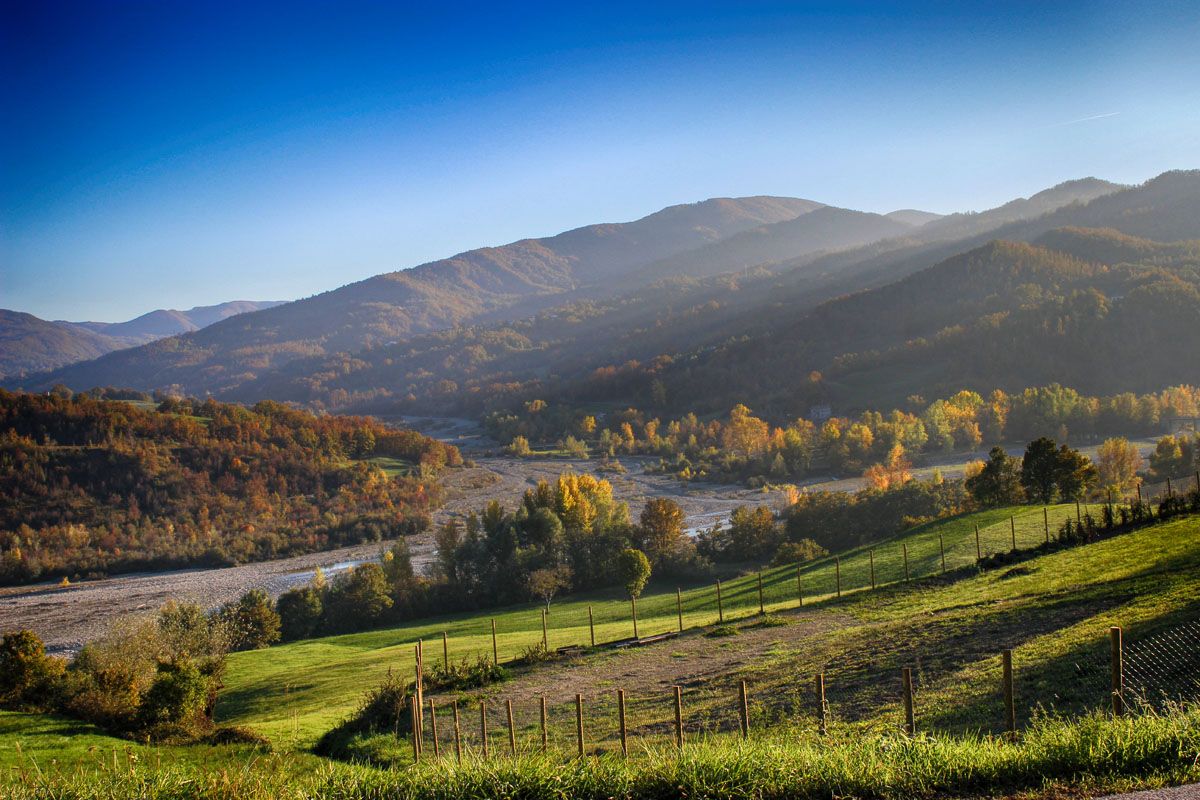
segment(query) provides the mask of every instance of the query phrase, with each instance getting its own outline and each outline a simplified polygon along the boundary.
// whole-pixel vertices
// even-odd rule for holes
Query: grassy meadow
[[[272,753],[242,746],[146,747],[105,736],[88,726],[38,715],[0,714],[0,764],[12,785],[28,783],[36,762],[49,789],[13,797],[222,796],[249,797],[669,796],[668,786],[688,787],[691,796],[830,796],[920,797],[981,791],[986,785],[1030,792],[1063,781],[1114,787],[1198,780],[1197,711],[1106,720],[1108,626],[1121,625],[1131,643],[1198,615],[1200,608],[1200,518],[1182,518],[1081,547],[1033,551],[1044,539],[1042,508],[1021,507],[976,513],[923,525],[873,547],[877,591],[869,590],[871,548],[841,554],[842,597],[836,597],[837,561],[827,557],[799,569],[805,605],[799,606],[795,566],[763,570],[764,619],[758,615],[758,577],[754,573],[722,580],[726,626],[718,626],[714,586],[682,587],[683,632],[680,637],[642,648],[598,650],[513,671],[511,679],[479,692],[440,696],[442,753],[453,751],[446,703],[462,702],[466,768],[427,763],[405,771],[331,763],[307,752],[318,737],[355,709],[363,693],[391,670],[412,674],[414,642],[424,640],[427,660],[441,660],[443,630],[452,660],[492,653],[490,619],[496,620],[500,661],[510,661],[541,640],[541,607],[532,605],[427,619],[389,629],[312,640],[231,655],[217,714],[220,723],[248,726],[272,739]],[[590,606],[598,643],[632,635],[628,600],[612,592],[556,600],[549,616],[550,647],[588,643]],[[652,585],[637,606],[642,636],[678,628],[675,586]],[[1013,649],[1020,743],[1004,741],[999,659],[1002,649]],[[910,744],[901,735],[900,667],[915,669],[918,740]],[[573,681],[586,684],[588,760],[574,761]],[[673,754],[670,685],[683,684],[688,747],[681,758]],[[975,525],[985,554],[1010,550],[1015,527],[1018,547],[1029,549],[1007,564],[982,571],[975,564]],[[615,688],[627,690],[631,760],[618,758]],[[812,677],[825,674],[830,736],[817,737]],[[551,703],[551,756],[540,756],[535,699],[545,695]],[[751,739],[744,744],[737,733],[737,684],[743,679],[750,685]],[[478,698],[490,704],[491,761],[479,763]],[[504,699],[514,700],[519,758],[510,758],[502,708]],[[403,766],[412,759],[406,742],[392,739],[382,758]],[[1050,507],[1050,531],[1076,507]],[[910,584],[903,581],[903,547],[909,555]]]

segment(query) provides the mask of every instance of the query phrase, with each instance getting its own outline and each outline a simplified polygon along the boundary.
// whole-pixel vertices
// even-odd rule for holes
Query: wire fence
[[[409,736],[415,761],[427,757],[492,758],[541,752],[564,756],[636,752],[647,747],[686,746],[686,742],[716,735],[747,737],[782,722],[805,725],[822,735],[847,720],[874,715],[865,727],[912,735],[936,725],[938,707],[947,704],[945,679],[916,658],[907,667],[882,671],[860,664],[848,670],[796,677],[791,687],[773,686],[759,696],[747,682],[718,678],[656,692],[627,692],[618,679],[581,686],[573,702],[547,702],[544,697],[482,697],[421,705],[419,715],[409,706],[417,736]],[[1200,702],[1200,621],[1193,620],[1127,641],[1120,627],[1108,629],[1108,636],[1096,636],[1071,657],[1075,671],[1069,682],[1093,697],[1092,707],[1105,706],[1118,715],[1174,703]],[[959,687],[983,697],[995,730],[1016,738],[1032,707],[1055,704],[1038,678],[1039,668],[1022,664],[1006,649],[982,680],[983,686]],[[962,694],[949,702],[967,699]]]
[[[685,631],[740,622],[760,615],[830,602],[847,595],[902,587],[933,578],[953,579],[954,574],[984,566],[1001,567],[1059,545],[1063,524],[1092,520],[1101,533],[1104,505],[1073,503],[1025,510],[983,525],[935,528],[895,541],[870,545],[808,562],[750,572],[738,578],[653,594],[635,601],[614,596],[587,604],[573,603],[506,613],[493,618],[478,617],[455,624],[440,642],[428,641],[430,663],[487,660],[498,664],[517,663],[536,655],[544,641],[546,653],[638,646],[674,636]],[[1086,671],[1103,671],[1081,654],[1077,667],[1081,679]],[[1125,530],[1118,524],[1113,533]]]
[[[1189,622],[1141,639],[1124,643],[1124,689],[1129,700],[1134,700],[1159,708],[1167,703],[1200,699],[1200,622]]]

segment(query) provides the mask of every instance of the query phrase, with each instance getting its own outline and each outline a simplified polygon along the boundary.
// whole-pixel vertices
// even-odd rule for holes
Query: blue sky
[[[980,209],[1086,174],[1135,183],[1171,168],[1200,168],[1200,13],[1194,3],[942,3],[479,5],[372,3],[13,2],[0,7],[0,305],[48,318],[118,320],[158,307],[187,307],[233,299],[292,299],[471,248],[553,233],[592,222],[629,220],[674,203],[748,194],[791,195],[877,212],[912,206],[937,211]]]

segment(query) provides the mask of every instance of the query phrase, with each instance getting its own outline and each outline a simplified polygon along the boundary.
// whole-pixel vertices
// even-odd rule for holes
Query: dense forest
[[[143,569],[243,563],[399,536],[424,529],[438,497],[437,472],[462,462],[458,450],[411,431],[393,429],[366,418],[317,416],[266,400],[250,408],[213,401],[164,399],[156,405],[60,392],[41,395],[0,392],[0,581],[7,583]],[[377,458],[396,468],[394,477],[371,461]]]

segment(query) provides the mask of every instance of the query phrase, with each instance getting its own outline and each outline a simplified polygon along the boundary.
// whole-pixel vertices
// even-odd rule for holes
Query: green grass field
[[[1029,554],[1011,565],[984,571],[975,568],[975,526],[979,524],[984,554],[1011,549],[1013,514],[1018,548],[1033,548],[1045,539],[1041,507],[983,512],[921,526],[873,548],[877,590],[870,591],[870,548],[841,554],[842,597],[836,597],[836,560],[829,558],[806,565],[799,572],[805,607],[799,608],[795,567],[763,571],[764,604],[780,627],[757,628],[758,580],[754,573],[722,582],[725,616],[739,636],[705,638],[718,616],[713,586],[684,587],[682,595],[684,634],[677,639],[630,651],[602,651],[525,670],[484,693],[495,702],[510,696],[523,698],[518,720],[519,743],[528,751],[537,739],[527,699],[581,674],[598,674],[588,708],[589,752],[614,752],[616,729],[612,689],[627,688],[634,748],[654,775],[679,775],[661,753],[670,740],[671,706],[662,686],[664,662],[685,674],[701,659],[717,659],[706,680],[685,687],[690,742],[708,741],[710,762],[723,747],[735,764],[736,683],[749,682],[755,746],[773,747],[783,740],[805,743],[815,729],[810,679],[824,671],[834,740],[888,742],[900,724],[899,667],[916,668],[918,729],[935,733],[947,753],[967,752],[966,742],[987,742],[1001,729],[1000,650],[1013,649],[1020,723],[1029,726],[1037,708],[1077,715],[1107,706],[1107,628],[1122,625],[1130,642],[1200,615],[1200,518],[1186,518],[1076,548]],[[236,771],[252,759],[289,786],[289,774],[321,782],[323,796],[438,796],[433,790],[370,768],[331,766],[304,750],[355,708],[363,692],[380,681],[388,669],[412,674],[414,642],[424,639],[427,659],[440,660],[445,630],[452,660],[492,652],[490,620],[496,619],[501,662],[542,640],[540,607],[533,605],[423,620],[390,629],[307,641],[232,655],[217,713],[220,722],[249,726],[271,738],[277,755],[264,756],[239,747],[147,748],[115,740],[85,726],[35,715],[0,715],[0,765],[11,775],[33,755],[40,765],[57,757],[60,772],[125,755],[185,769]],[[612,592],[556,601],[550,615],[550,645],[587,644],[590,605],[599,642],[630,636],[629,602]],[[652,586],[638,605],[641,635],[677,628],[675,586]],[[599,793],[645,779],[603,759],[571,773]],[[439,778],[445,797],[455,785],[468,796],[516,765],[477,766],[457,778]],[[1183,780],[1176,766],[1101,780],[1104,786]],[[574,746],[569,708],[552,709],[553,743],[565,756]],[[535,757],[514,780],[540,781],[545,769]],[[1048,509],[1051,530],[1076,508],[1059,506]],[[495,712],[493,748],[504,742],[503,723]],[[816,759],[810,742],[786,758]],[[908,550],[911,584],[904,583],[903,546]],[[1184,727],[1195,742],[1195,714]],[[394,789],[366,792],[382,780]]]
[[[318,639],[232,655],[218,714],[223,722],[253,726],[284,747],[306,747],[353,709],[366,688],[379,682],[388,668],[406,676],[414,672],[414,644],[424,638],[428,657],[441,658],[443,632],[448,633],[450,660],[492,654],[491,619],[496,619],[500,662],[510,661],[541,640],[541,607],[531,604],[482,613],[451,615],[378,631]],[[951,576],[909,591],[895,589],[871,596],[869,548],[861,548],[841,556],[842,598],[835,599],[835,559],[824,559],[805,566],[800,577],[807,607],[827,608],[862,619],[862,624],[835,633],[838,641],[866,635],[877,622],[902,621],[935,608],[973,607],[967,618],[981,618],[991,607],[982,597],[1006,597],[1013,608],[1032,596],[1053,595],[1063,581],[1086,583],[1068,565],[1086,562],[1107,586],[1124,559],[1141,570],[1146,560],[1123,550],[1133,542],[1163,533],[1157,528],[1080,551],[1051,554],[1064,569],[1038,570],[1029,576],[1001,581],[994,572],[972,577],[959,575],[960,571],[974,572],[974,525],[979,524],[985,555],[1012,546],[1009,518],[1015,512],[1018,547],[1034,547],[1044,540],[1042,509],[993,510],[926,525],[875,548],[876,585],[899,584],[904,578],[901,545],[907,547],[911,578],[941,576],[941,535]],[[550,616],[550,646],[589,643],[588,608],[592,608],[597,642],[629,637],[632,633],[629,602],[615,593],[573,597],[553,604]],[[676,630],[678,625],[675,588],[653,585],[637,604],[641,635]],[[795,567],[763,571],[763,593],[767,609],[782,612],[798,607]],[[750,575],[721,584],[727,620],[754,617],[758,610],[757,576]],[[683,620],[685,629],[712,625],[718,617],[714,587],[707,585],[683,590]],[[1055,506],[1050,511],[1051,531],[1063,517],[1075,514],[1074,506]],[[823,637],[820,649],[806,642],[804,651],[835,651],[834,638]]]

